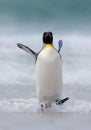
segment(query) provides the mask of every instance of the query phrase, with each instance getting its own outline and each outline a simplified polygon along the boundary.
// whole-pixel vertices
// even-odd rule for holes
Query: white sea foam
[[[39,104],[37,100],[38,99],[34,99],[32,98],[30,99],[18,99],[4,100],[0,100],[0,112],[31,112],[35,113],[38,112],[42,112]],[[48,112],[61,113],[81,113],[86,114],[91,113],[91,102],[78,100],[72,99],[70,99],[70,100],[66,102],[62,105],[61,106],[59,105],[55,105],[57,104],[53,103],[52,107],[44,111],[44,112]]]

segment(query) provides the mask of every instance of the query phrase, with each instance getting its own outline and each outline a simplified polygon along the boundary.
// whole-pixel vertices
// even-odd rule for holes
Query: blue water
[[[33,111],[31,112],[37,111],[38,105],[36,98],[35,70],[35,63],[33,58],[29,55],[23,51],[18,48],[15,44],[19,42],[25,44],[30,47],[37,52],[41,49],[42,45],[42,35],[44,31],[52,31],[54,35],[54,44],[55,48],[58,48],[58,40],[61,39],[63,40],[63,46],[61,51],[63,67],[63,86],[62,97],[68,96],[71,99],[61,107],[57,107],[53,105],[52,111],[61,112],[80,112],[87,113],[91,112],[91,79],[90,81],[91,73],[91,36],[90,38],[91,30],[91,22],[90,24],[91,18],[91,0],[75,0],[77,1],[69,0],[49,0],[51,1],[37,0],[39,1],[31,0],[18,0],[14,1],[8,0],[7,1],[3,0],[4,1],[0,1],[0,111],[15,111],[13,112]]]
[[[39,1],[33,0],[19,0],[14,1],[8,0],[0,0],[0,24],[2,28],[2,30],[0,30],[1,33],[9,32],[14,33],[28,32],[42,32],[46,30],[51,30],[56,32],[60,31],[61,33],[64,31],[70,32],[71,31],[75,31],[79,32],[80,31],[86,33],[91,30],[90,22],[91,20],[91,0],[74,0],[76,1],[70,0],[37,0]]]

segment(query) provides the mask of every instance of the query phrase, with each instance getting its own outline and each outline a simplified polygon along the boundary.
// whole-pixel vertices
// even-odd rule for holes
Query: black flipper
[[[26,46],[20,43],[17,43],[17,46],[22,49],[29,53],[29,54],[33,54],[32,55],[36,61],[37,57],[37,53],[33,51],[33,50]]]
[[[60,52],[63,42],[62,40],[59,40],[58,44],[59,46],[58,52]]]
[[[57,105],[61,105],[62,104],[68,100],[70,99],[67,97],[63,99],[61,99],[63,100],[59,99],[55,101]]]

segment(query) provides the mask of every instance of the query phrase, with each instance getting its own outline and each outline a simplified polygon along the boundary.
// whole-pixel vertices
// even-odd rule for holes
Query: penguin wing
[[[59,47],[58,52],[60,53],[61,48],[63,44],[63,41],[61,40],[60,39],[58,43]]]
[[[36,61],[37,57],[37,53],[33,51],[33,50],[26,46],[20,43],[17,43],[17,45],[19,48],[24,50],[30,54],[32,54],[32,55]]]

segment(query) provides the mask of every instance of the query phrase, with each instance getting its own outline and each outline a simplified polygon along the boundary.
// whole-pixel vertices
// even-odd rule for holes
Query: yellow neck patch
[[[51,44],[45,44],[44,47],[44,48],[48,49],[46,48],[53,48],[53,45]]]

